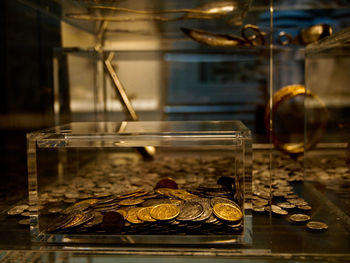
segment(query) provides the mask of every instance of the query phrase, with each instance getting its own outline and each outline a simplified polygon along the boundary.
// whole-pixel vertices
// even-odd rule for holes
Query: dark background
[[[27,132],[54,125],[52,107],[53,103],[52,58],[53,48],[61,45],[60,32],[60,24],[58,20],[26,6],[17,1],[0,1],[0,20],[1,36],[0,45],[1,59],[3,66],[0,72],[1,88],[0,119],[0,168],[0,202],[3,207],[24,198],[27,194],[26,136]],[[57,8],[53,3],[51,8]]]

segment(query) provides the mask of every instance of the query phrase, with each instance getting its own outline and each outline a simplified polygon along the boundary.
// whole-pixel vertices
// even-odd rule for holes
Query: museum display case
[[[210,245],[247,244],[251,243],[252,228],[251,209],[252,170],[251,165],[252,156],[250,131],[239,121],[205,121],[137,122],[94,122],[90,123],[78,122],[28,134],[29,205],[32,209],[30,217],[32,242],[67,243],[83,243],[102,244],[107,247],[120,243],[141,244],[173,244]]]
[[[70,260],[67,253],[88,253],[90,259],[99,260],[104,256],[174,257],[191,259],[198,257],[261,260],[346,260],[349,256],[349,128],[348,112],[349,48],[350,1],[286,1],[234,0],[230,1],[86,0],[63,0],[49,1],[15,0],[19,13],[32,15],[44,27],[30,33],[39,39],[38,63],[45,58],[50,61],[39,68],[46,79],[38,81],[38,100],[47,119],[43,131],[35,126],[37,118],[26,120],[28,176],[28,197],[7,205],[2,215],[4,238],[0,242],[4,249],[38,250],[48,252],[50,256],[42,254],[43,260]],[[211,199],[225,200],[243,219],[221,219]],[[174,217],[157,218],[156,209],[141,223],[141,208],[164,205],[174,209]],[[192,202],[191,213],[198,209],[203,213],[192,220],[177,220],[183,203]],[[213,221],[204,220],[204,210],[208,210]],[[8,15],[6,22],[20,17]],[[27,83],[35,83],[33,73]],[[166,203],[146,205],[160,200]],[[48,41],[48,34],[56,41]]]

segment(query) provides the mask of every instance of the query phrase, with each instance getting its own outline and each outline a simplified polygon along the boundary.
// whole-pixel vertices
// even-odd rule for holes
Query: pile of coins
[[[141,234],[230,234],[241,231],[243,227],[242,219],[243,215],[241,209],[234,201],[229,199],[232,193],[224,189],[220,186],[215,185],[215,188],[208,188],[209,186],[204,184],[194,191],[192,193],[186,190],[169,188],[157,188],[152,191],[146,191],[143,189],[139,189],[129,192],[125,192],[121,194],[87,198],[77,202],[60,211],[58,220],[48,226],[47,231],[52,232],[85,233]],[[211,192],[220,190],[226,192],[226,197],[217,197],[209,198],[203,188]],[[177,187],[176,181],[170,179],[163,179],[156,184],[158,186],[164,183]]]

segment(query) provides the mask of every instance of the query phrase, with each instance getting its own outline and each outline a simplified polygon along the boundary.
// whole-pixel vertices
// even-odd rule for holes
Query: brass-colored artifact
[[[238,1],[233,0],[231,1],[217,1],[206,3],[195,8],[184,8],[160,10],[141,10],[119,7],[113,6],[99,5],[91,6],[89,9],[90,13],[67,13],[66,16],[71,19],[99,21],[120,22],[145,21],[151,21],[170,22],[182,20],[197,19],[203,20],[224,19],[228,25],[240,25],[247,13],[250,3],[242,4]],[[93,11],[103,11],[136,14],[138,16],[126,17],[121,17],[110,15],[107,16],[103,14],[100,16],[93,14]],[[172,15],[180,14],[177,16],[159,16],[162,15]]]
[[[280,32],[278,39],[279,44],[284,45],[292,44],[303,45],[307,45],[311,43],[315,42],[325,37],[332,35],[333,31],[332,27],[330,25],[324,24],[318,24],[307,28],[303,29],[297,37],[293,38],[293,36],[285,32]]]
[[[276,92],[273,96],[272,101],[272,105],[271,110],[269,103],[265,109],[265,128],[269,135],[271,135],[271,139],[274,146],[281,151],[285,153],[289,154],[293,156],[298,155],[302,153],[306,150],[313,148],[317,143],[322,136],[324,132],[326,125],[328,117],[328,111],[324,103],[317,95],[306,89],[304,85],[298,85],[289,85],[284,87]],[[282,143],[277,137],[271,126],[270,128],[270,116],[272,121],[274,116],[274,115],[278,108],[282,103],[291,99],[298,96],[304,96],[309,97],[313,99],[318,102],[322,109],[324,115],[323,121],[318,129],[314,134],[310,141],[309,140],[304,146],[304,142],[298,143]]]
[[[241,28],[241,36],[234,35],[228,34],[220,34],[197,29],[184,28],[180,28],[184,33],[192,39],[199,43],[210,46],[230,47],[237,46],[259,46],[265,44],[265,39],[266,33],[260,30],[258,26],[249,24],[246,25]],[[254,33],[252,34],[248,34],[249,31]]]

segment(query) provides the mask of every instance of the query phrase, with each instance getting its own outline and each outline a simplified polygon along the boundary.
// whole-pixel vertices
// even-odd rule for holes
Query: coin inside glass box
[[[141,244],[146,243],[181,244],[250,244],[252,234],[250,205],[251,185],[251,132],[239,121],[175,121],[173,122],[124,122],[72,123],[28,134],[28,161],[29,199],[31,212],[30,223],[32,240],[41,242],[100,243],[108,244],[121,243]]]

